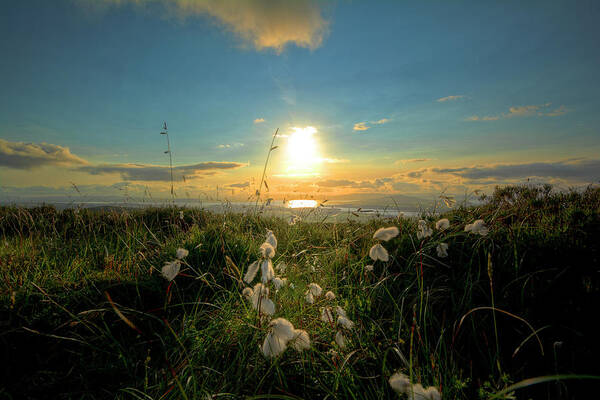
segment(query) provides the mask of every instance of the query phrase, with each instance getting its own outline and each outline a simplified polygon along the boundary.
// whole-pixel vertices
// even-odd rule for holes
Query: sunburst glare
[[[287,163],[286,172],[288,176],[314,176],[319,174],[319,169],[322,159],[319,153],[319,148],[314,136],[317,131],[313,126],[308,126],[303,128],[297,127],[293,127],[287,143]]]

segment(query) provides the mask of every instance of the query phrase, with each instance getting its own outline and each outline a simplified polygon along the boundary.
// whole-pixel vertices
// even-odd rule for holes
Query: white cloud
[[[53,144],[43,143],[35,143],[11,142],[6,140],[0,139],[0,167],[2,166],[17,169],[31,169],[49,165],[61,166],[80,165],[87,165],[87,161],[71,153],[69,148]]]
[[[265,121],[265,119],[263,118],[256,118],[253,122],[255,123],[253,124],[258,124],[266,122]]]
[[[450,95],[452,96],[448,96],[440,98],[435,101],[439,102],[444,102],[456,100],[466,97],[463,95]]]
[[[353,129],[355,131],[365,131],[371,128],[365,124],[367,123],[363,122],[358,122],[360,123],[355,123]]]

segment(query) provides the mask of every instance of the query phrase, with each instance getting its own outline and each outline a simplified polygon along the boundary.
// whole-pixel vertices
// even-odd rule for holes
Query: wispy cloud
[[[461,99],[465,97],[464,95],[450,95],[452,96],[448,96],[440,98],[435,101],[439,102],[444,102],[456,100]]]
[[[313,0],[277,1],[265,0],[246,0],[242,1],[230,0],[78,0],[80,4],[96,7],[103,5],[119,6],[125,4],[132,4],[143,10],[149,10],[151,4],[160,4],[173,14],[183,18],[193,16],[208,16],[214,18],[221,27],[233,33],[245,42],[250,44],[258,50],[273,49],[279,53],[290,43],[300,47],[315,49],[321,46],[324,39],[328,32],[329,24],[323,17],[320,2]]]
[[[0,139],[0,166],[18,169],[32,169],[51,165],[58,166],[87,165],[87,161],[71,153],[69,148],[53,144],[43,143],[35,143],[11,142],[6,140]]]
[[[355,123],[353,129],[355,131],[365,131],[371,128],[365,124],[367,123],[365,122],[358,122],[360,123]]]
[[[223,143],[225,144],[220,144],[216,146],[219,149],[227,149],[235,147],[241,147],[245,145],[242,143],[231,143],[233,144],[227,143]]]
[[[492,116],[484,116],[482,117],[475,115],[466,118],[465,121],[495,121],[504,118],[527,117],[537,116],[540,117],[554,117],[563,115],[570,111],[563,105],[551,110],[552,103],[544,103],[546,104],[534,105],[514,106],[510,107],[508,112]]]
[[[233,188],[241,188],[239,189],[247,188],[250,186],[250,182],[246,181],[248,182],[239,183],[235,183],[227,185],[228,187]]]
[[[265,119],[263,118],[256,118],[253,122],[255,123],[253,124],[258,124],[266,122],[265,121]]]
[[[391,121],[391,120],[387,118],[383,118],[377,121],[374,121],[371,123],[379,125],[385,124]]]
[[[411,163],[418,163],[430,161],[433,159],[429,158],[414,158],[412,159],[404,159],[398,160],[394,163],[397,165],[399,165]]]
[[[169,166],[163,166],[143,164],[103,164],[101,165],[90,165],[77,168],[80,171],[95,175],[118,174],[124,181],[159,181],[168,182],[171,178]],[[173,167],[174,176],[177,180],[184,179],[191,179],[203,176],[213,175],[220,170],[231,170],[241,168],[247,166],[247,163],[231,162],[219,162],[211,161],[190,165],[186,165]]]

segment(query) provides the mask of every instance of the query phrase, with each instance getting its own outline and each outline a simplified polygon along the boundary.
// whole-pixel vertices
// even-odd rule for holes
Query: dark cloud
[[[78,167],[78,170],[94,175],[111,174],[119,174],[124,181],[162,181],[167,182],[171,180],[171,174],[168,166],[164,166],[137,164],[105,164],[103,165]],[[205,162],[196,164],[173,167],[173,176],[175,180],[192,179],[199,176],[213,175],[219,170],[228,170],[240,168],[248,164],[235,162]]]
[[[445,169],[433,168],[431,172],[450,174],[474,180],[494,178],[499,179],[530,178],[554,178],[580,182],[597,182],[600,178],[600,160],[580,160],[576,161],[567,161],[559,162],[511,164],[477,167],[447,168]]]
[[[43,166],[56,165],[66,166],[73,165],[87,165],[87,161],[71,153],[69,148],[47,143],[37,143],[9,142],[0,138],[0,166],[18,169],[29,169],[38,168]]]

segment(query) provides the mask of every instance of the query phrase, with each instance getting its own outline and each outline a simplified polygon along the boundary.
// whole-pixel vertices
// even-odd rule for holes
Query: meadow
[[[377,218],[366,221],[290,220],[257,213],[213,213],[197,209],[167,207],[132,210],[106,210],[0,207],[0,353],[3,361],[0,382],[0,398],[111,398],[144,399],[265,398],[288,399],[349,398],[356,399],[411,398],[411,394],[397,394],[388,380],[400,372],[413,384],[436,388],[443,399],[587,399],[598,390],[600,344],[597,323],[600,300],[600,188],[557,192],[549,186],[512,186],[499,188],[476,206],[458,205],[441,215],[424,209],[420,218]],[[309,336],[309,343],[297,351],[291,343],[275,357],[264,355],[264,341],[275,329],[269,321],[282,317]],[[263,270],[250,283],[244,282],[249,265],[262,258],[273,263],[275,276],[287,281],[266,283],[274,309],[273,315],[246,297],[248,287],[255,291]],[[162,274],[163,265],[175,261],[178,248],[190,253],[180,255],[178,274],[171,281]],[[269,229],[277,241],[273,254],[260,256]],[[397,227],[398,234],[386,241],[373,238],[379,228]],[[342,307],[346,320],[322,316],[328,307]],[[388,262],[370,258],[377,243],[389,254]],[[465,226],[481,219],[486,230],[465,231]],[[312,291],[311,282],[323,289]]]

